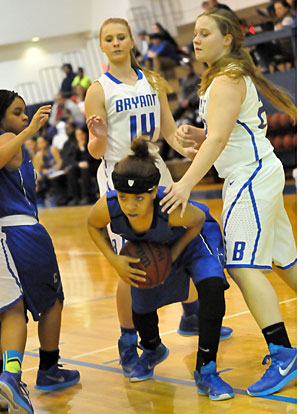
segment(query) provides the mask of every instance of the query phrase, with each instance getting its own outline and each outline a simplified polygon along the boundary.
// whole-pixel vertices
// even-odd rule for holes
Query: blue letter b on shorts
[[[233,256],[232,260],[242,260],[244,255],[245,244],[247,243],[243,242],[238,241],[240,242],[235,242],[233,254]]]

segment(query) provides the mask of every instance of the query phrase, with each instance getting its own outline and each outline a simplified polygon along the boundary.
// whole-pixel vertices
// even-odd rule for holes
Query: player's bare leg
[[[287,269],[284,269],[274,266],[274,270],[284,281],[284,282],[296,292],[297,292],[297,261],[294,265]]]

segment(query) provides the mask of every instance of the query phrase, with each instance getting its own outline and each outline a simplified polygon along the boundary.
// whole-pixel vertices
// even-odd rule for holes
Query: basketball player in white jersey
[[[177,128],[169,107],[166,94],[167,87],[165,80],[155,73],[140,67],[136,61],[133,51],[134,45],[131,30],[126,20],[119,18],[111,18],[104,22],[100,30],[100,47],[109,60],[109,71],[105,73],[89,87],[85,102],[87,125],[89,129],[89,151],[94,158],[103,158],[98,173],[98,179],[101,197],[106,191],[114,189],[111,176],[115,163],[130,152],[130,148],[133,138],[141,136],[147,138],[150,143],[150,151],[157,153],[159,149],[155,143],[161,133],[171,147],[185,156],[192,158],[196,151],[192,148],[184,148],[174,139]],[[125,344],[128,337],[127,346],[120,356],[122,366],[125,371],[131,370],[137,359],[136,345],[137,337],[132,321],[130,291],[130,286],[120,279],[117,292],[117,305],[122,334],[119,344],[119,350]],[[197,331],[198,321],[197,317],[198,309],[197,294],[193,285],[187,304],[183,304],[184,311],[179,328],[180,333],[193,335]],[[157,154],[159,168],[161,173],[161,185],[167,185],[173,180],[162,158]],[[109,235],[115,251],[119,252],[123,244],[123,239],[118,235],[113,234],[109,228]],[[221,340],[232,336],[232,329],[222,327]]]
[[[226,266],[229,273],[239,287],[251,312],[262,331],[270,352],[271,364],[261,379],[247,388],[250,396],[261,396],[274,393],[297,376],[297,348],[292,348],[281,316],[277,295],[264,273],[272,271],[272,262],[278,266],[277,273],[292,289],[296,291],[296,249],[292,229],[283,204],[283,191],[285,179],[282,165],[273,152],[273,148],[265,135],[267,127],[266,117],[257,89],[277,108],[289,114],[296,121],[296,108],[287,95],[268,81],[254,65],[249,55],[241,48],[243,37],[238,20],[235,15],[224,9],[213,9],[205,12],[196,19],[194,45],[197,60],[208,63],[208,69],[204,72],[199,92],[200,100],[200,115],[204,120],[205,128],[201,130],[193,127],[181,126],[176,135],[178,142],[188,145],[190,141],[195,141],[199,150],[190,167],[179,182],[169,185],[166,190],[167,194],[161,202],[163,210],[168,209],[169,213],[181,204],[185,205],[193,186],[201,180],[214,163],[220,177],[224,178],[222,223],[225,243]]]

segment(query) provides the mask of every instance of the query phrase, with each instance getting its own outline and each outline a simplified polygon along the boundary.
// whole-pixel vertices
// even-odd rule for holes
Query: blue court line
[[[222,197],[222,189],[211,189],[207,190],[191,191],[190,200],[198,200],[202,199],[206,200],[211,199],[221,199]],[[283,194],[289,195],[290,194],[296,194],[297,190],[295,184],[287,184],[284,189],[284,190]]]
[[[119,373],[123,375],[121,368],[110,367],[105,365],[73,360],[69,359],[62,358],[58,361],[75,365],[87,367],[110,372]],[[195,386],[194,381],[185,380],[181,380],[173,378],[155,375],[154,375],[153,379],[156,380],[169,383],[190,386]],[[259,397],[248,397],[251,398],[264,398],[266,399],[295,404],[297,404],[297,399],[289,397],[280,396],[274,395]],[[25,351],[25,356],[39,357],[39,354],[29,351]],[[247,395],[246,391],[241,389],[233,388],[236,394]]]

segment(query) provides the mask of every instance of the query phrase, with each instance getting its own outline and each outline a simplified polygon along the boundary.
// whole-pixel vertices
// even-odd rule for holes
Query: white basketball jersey
[[[214,164],[215,167],[220,177],[226,178],[231,174],[245,166],[249,165],[261,159],[273,151],[273,147],[270,142],[266,137],[267,125],[267,120],[262,101],[260,99],[256,88],[250,77],[246,76],[244,78],[246,85],[246,96],[241,106],[241,110],[238,118],[227,143],[224,149]],[[208,107],[210,96],[210,91],[214,80],[207,89],[205,94],[200,97],[200,103],[199,112],[205,126],[205,132],[208,139],[207,121],[208,115]],[[229,109],[229,104],[227,101],[227,112]]]
[[[119,161],[121,158],[130,153],[130,148],[133,138],[141,136],[148,137],[148,140],[154,142],[159,138],[160,130],[160,106],[157,91],[153,89],[147,80],[142,71],[137,69],[138,79],[135,85],[129,85],[120,81],[107,72],[102,75],[97,81],[102,85],[105,97],[105,105],[107,117],[107,147],[104,159],[108,161]]]

